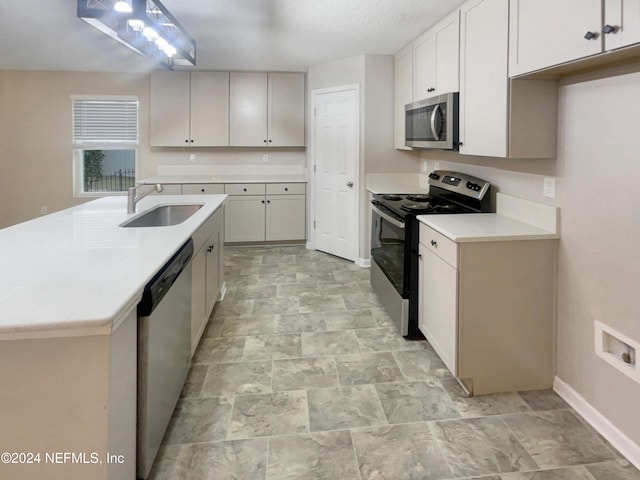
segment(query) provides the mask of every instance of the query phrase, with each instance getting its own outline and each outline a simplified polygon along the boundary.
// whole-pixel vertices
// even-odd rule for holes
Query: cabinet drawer
[[[163,191],[159,193],[154,192],[151,194],[156,195],[180,195],[181,193],[181,185],[177,184],[162,184],[163,188]],[[147,189],[152,187],[150,186],[145,188],[147,188]]]
[[[270,183],[266,185],[266,194],[305,194],[305,183]]]
[[[419,242],[428,250],[434,253],[454,268],[458,268],[458,249],[456,243],[433,229],[421,223],[420,224]]]
[[[222,217],[221,212],[216,211],[193,233],[192,238],[194,245],[194,253],[197,254],[207,240],[214,232],[216,228],[216,222],[220,223],[218,219]]]
[[[182,184],[182,194],[224,194],[224,184],[216,184],[205,183],[201,184]]]
[[[249,183],[251,184],[225,184],[224,189],[224,193],[231,195],[258,195],[265,194],[265,184]]]

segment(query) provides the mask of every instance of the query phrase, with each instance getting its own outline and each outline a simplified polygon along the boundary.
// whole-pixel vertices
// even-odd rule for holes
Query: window
[[[138,98],[129,96],[72,96],[72,119],[74,154],[74,196],[99,196],[119,194],[135,184],[136,160],[136,148],[138,144]]]

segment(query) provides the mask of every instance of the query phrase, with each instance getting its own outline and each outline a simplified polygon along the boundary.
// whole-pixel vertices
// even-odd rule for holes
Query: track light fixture
[[[78,0],[77,9],[77,16],[136,52],[152,59],[171,70],[175,66],[196,66],[196,42],[177,21],[159,0]]]

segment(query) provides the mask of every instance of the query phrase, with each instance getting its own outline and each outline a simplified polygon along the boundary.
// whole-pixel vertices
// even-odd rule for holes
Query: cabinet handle
[[[204,188],[203,188],[201,188],[201,192],[203,192],[204,194],[205,190]]]
[[[264,143],[268,143],[267,142],[266,138],[265,140],[263,140]]]
[[[271,143],[273,141],[270,139],[269,138],[268,143]]]
[[[427,92],[432,92],[436,90],[434,87],[431,87],[427,89]]]
[[[602,31],[603,31],[604,34],[617,33],[618,27],[607,24],[607,25],[604,26]]]
[[[212,244],[207,248],[207,252],[211,253],[211,251],[212,253],[214,249],[214,245]]]
[[[283,189],[286,191],[288,191],[288,188],[286,187]]]
[[[246,192],[247,190],[247,188],[243,188],[243,191]]]
[[[265,200],[262,200],[261,203],[264,204],[265,202]]]
[[[270,203],[270,200],[267,200],[267,203]]]
[[[591,31],[587,31],[584,36],[585,39],[590,40],[591,40],[597,37],[599,35],[596,33]]]
[[[418,258],[421,262],[423,258],[421,254],[419,254],[418,257]]]
[[[190,139],[190,143],[193,143],[195,141],[192,139]]]
[[[437,242],[435,240],[431,240],[430,244],[435,248],[437,248]]]
[[[185,139],[185,143],[189,143],[189,140],[187,139]]]

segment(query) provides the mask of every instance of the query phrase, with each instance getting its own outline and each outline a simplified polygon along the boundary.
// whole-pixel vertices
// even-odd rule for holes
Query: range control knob
[[[467,188],[472,190],[473,191],[480,191],[482,187],[478,184],[470,182],[467,182],[466,185]]]
[[[437,174],[433,172],[429,174],[429,178],[436,180],[440,179],[440,175]]]

